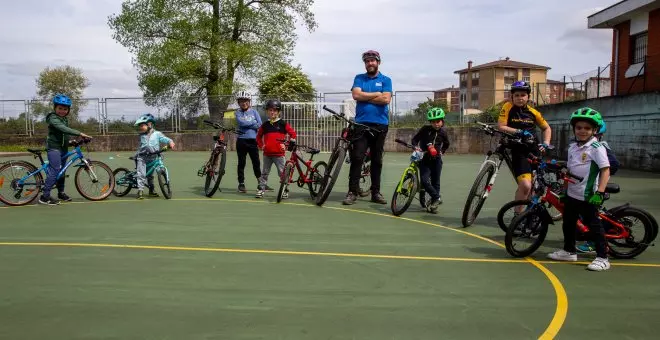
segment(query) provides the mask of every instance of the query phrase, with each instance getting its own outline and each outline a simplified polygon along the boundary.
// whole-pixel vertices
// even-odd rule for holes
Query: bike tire
[[[407,169],[405,174],[398,184],[395,190],[390,204],[393,215],[398,216],[402,215],[410,206],[415,198],[419,189],[419,183],[418,178],[415,173]],[[408,194],[403,204],[398,206],[397,199],[403,192],[404,189]],[[412,181],[408,188],[403,188],[407,180],[411,180]]]
[[[89,165],[94,168],[95,173],[97,174],[101,172],[104,172],[108,174],[108,183],[104,182],[101,188],[101,194],[98,196],[93,196],[87,193],[83,190],[81,182],[83,178],[83,171],[88,171],[87,166],[79,166],[75,174],[75,184],[76,188],[80,195],[87,199],[91,201],[100,201],[105,199],[113,193],[115,185],[115,180],[113,172],[109,166],[102,162],[93,160],[88,160]]]
[[[498,225],[502,231],[506,232],[509,226],[515,217],[509,219],[505,214],[517,206],[523,205],[525,208],[532,202],[529,200],[513,200],[503,205],[498,212],[497,217],[497,221]]]
[[[276,200],[277,204],[281,202],[283,198],[282,197],[288,188],[288,186],[294,171],[294,164],[289,162],[287,162],[283,171],[280,178],[280,186],[277,195]]]
[[[30,196],[26,199],[18,201],[12,201],[0,194],[0,201],[5,204],[11,206],[21,206],[29,204],[33,202],[39,195],[44,184],[44,180],[40,171],[33,176],[35,183],[35,189],[30,192]],[[26,171],[26,175],[35,171],[39,168],[30,163],[25,161],[10,161],[0,166],[0,174],[8,168],[11,167],[22,166]],[[6,183],[6,179],[2,178],[3,185],[9,185],[16,179],[11,179],[9,183]]]
[[[496,170],[495,166],[491,163],[486,163],[477,176],[472,186],[464,207],[461,221],[464,228],[472,225],[479,213],[485,202],[486,198],[482,197],[477,197],[477,193],[481,186],[484,190],[486,190],[485,186],[489,183]],[[474,199],[479,199],[475,207],[474,211],[471,211],[472,205]],[[482,183],[483,179],[487,179],[483,185]],[[479,196],[483,196],[482,192]]]
[[[169,175],[167,169],[163,167],[161,167],[161,168],[157,170],[157,175],[159,184],[161,191],[166,199],[171,199],[172,197],[171,186]]]
[[[310,179],[312,180],[308,185],[309,192],[312,199],[316,199],[320,190],[320,187],[323,176],[328,167],[327,163],[323,161],[318,161],[313,167],[313,172],[310,174],[312,178]]]
[[[322,189],[320,189],[321,193],[317,196],[316,203],[318,206],[322,206],[325,202],[329,196],[338,177],[345,159],[346,155],[346,150],[340,143],[337,148],[333,152],[330,159],[326,173],[323,180]]]
[[[613,216],[620,222],[626,217],[631,217],[641,220],[644,226],[644,237],[639,241],[632,245],[628,245],[627,239],[624,244],[618,243],[623,239],[608,239],[609,248],[609,252],[614,258],[623,259],[631,259],[639,255],[645,251],[653,240],[654,236],[654,229],[653,222],[648,217],[648,213],[640,209],[633,207],[628,207],[614,213]],[[621,246],[631,249],[629,252],[624,252],[617,249],[612,245]]]
[[[207,171],[206,175],[204,191],[206,197],[211,197],[215,194],[219,187],[222,177],[224,176],[226,164],[226,149],[223,148],[222,152],[217,154],[213,153],[209,161],[212,167],[211,172]],[[216,163],[218,164],[216,169]],[[215,181],[213,181],[215,177]]]
[[[117,183],[123,180],[124,181],[128,181],[127,177],[131,172],[126,168],[118,168],[113,171],[113,175],[115,179],[115,187],[113,191],[114,196],[118,197],[122,197],[127,195],[131,190],[133,185],[132,181],[128,183],[123,183],[121,185]]]
[[[541,246],[545,239],[548,231],[548,222],[540,216],[538,209],[528,209],[513,219],[507,230],[505,237],[505,246],[508,253],[514,257],[526,257],[532,254]],[[520,224],[525,223],[529,218],[533,218],[536,217],[538,222],[541,224],[537,227],[539,232],[537,240],[530,246],[524,249],[519,250],[514,247],[514,239],[516,232],[519,228]]]
[[[360,192],[357,194],[361,197],[366,197],[370,195],[371,193],[371,169],[369,161],[368,163],[364,163],[361,172],[361,177],[359,183],[360,188]]]

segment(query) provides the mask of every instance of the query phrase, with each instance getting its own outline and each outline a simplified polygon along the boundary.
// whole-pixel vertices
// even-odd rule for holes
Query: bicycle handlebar
[[[381,132],[381,131],[372,127],[359,123],[351,121],[350,120],[346,118],[344,114],[340,114],[324,105],[322,108],[327,111],[331,113],[335,119],[339,119],[343,120],[349,124],[350,125],[359,126],[365,128],[369,133],[373,135],[373,132]]]
[[[79,138],[81,139],[74,140],[70,140],[68,143],[68,145],[73,147],[77,147],[81,145],[87,144],[91,142],[91,139],[87,138]]]
[[[415,149],[415,146],[402,140],[397,138],[396,140],[395,138],[395,142],[397,142],[397,143],[412,149]]]
[[[224,132],[231,132],[237,134],[244,134],[244,132],[237,130],[234,128],[227,128],[222,125],[222,124],[208,120],[203,120],[204,123],[216,129],[220,130]]]

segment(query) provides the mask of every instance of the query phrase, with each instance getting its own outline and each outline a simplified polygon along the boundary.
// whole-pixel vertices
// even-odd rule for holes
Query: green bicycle
[[[161,191],[166,199],[171,199],[172,195],[170,184],[170,178],[168,170],[163,162],[161,154],[167,150],[167,147],[152,153],[145,153],[145,155],[157,155],[158,157],[146,164],[146,177],[149,177],[156,173]],[[114,177],[116,181],[113,192],[115,196],[122,197],[128,194],[133,189],[138,189],[137,175],[137,171],[130,171],[126,168],[119,168],[113,170]],[[135,156],[128,158],[135,161],[137,168],[137,161]]]
[[[392,213],[396,216],[400,216],[408,209],[418,193],[419,193],[419,199],[422,208],[427,208],[427,202],[420,198],[425,196],[425,191],[421,185],[419,168],[419,164],[425,153],[421,151],[416,151],[412,154],[410,165],[405,169],[395,190],[391,202],[391,207]],[[395,142],[413,150],[416,150],[415,146],[399,139],[395,139]],[[401,202],[398,198],[402,198]]]

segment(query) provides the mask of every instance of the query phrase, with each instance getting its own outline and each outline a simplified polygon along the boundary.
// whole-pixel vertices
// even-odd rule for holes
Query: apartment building
[[[434,91],[434,100],[444,100],[446,101],[449,112],[460,112],[460,108],[459,95],[460,92],[458,87],[453,86],[446,88]]]

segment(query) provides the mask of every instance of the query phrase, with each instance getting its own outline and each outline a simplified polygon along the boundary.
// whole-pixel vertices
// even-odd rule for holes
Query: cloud
[[[587,16],[612,4],[614,0],[558,0],[551,4],[545,2],[522,0],[499,1],[493,0],[454,1],[440,0],[417,0],[413,1],[383,0],[358,1],[354,0],[316,0],[313,7],[319,27],[314,33],[298,28],[299,39],[295,49],[294,63],[300,63],[317,90],[324,92],[349,92],[355,74],[365,72],[360,56],[364,50],[375,49],[381,52],[383,59],[381,71],[392,78],[395,91],[427,91],[458,84],[458,78],[453,72],[466,66],[468,59],[478,64],[508,56],[515,60],[551,66],[551,76],[582,73],[607,64],[610,59],[611,30],[587,30]],[[21,0],[4,9],[0,29],[0,45],[3,49],[0,65],[0,91],[2,98],[23,99],[35,95],[35,78],[44,67],[67,64],[82,68],[92,84],[85,93],[89,97],[133,97],[141,95],[129,52],[113,40],[107,21],[108,16],[121,10],[121,0],[63,0],[59,1]]]

